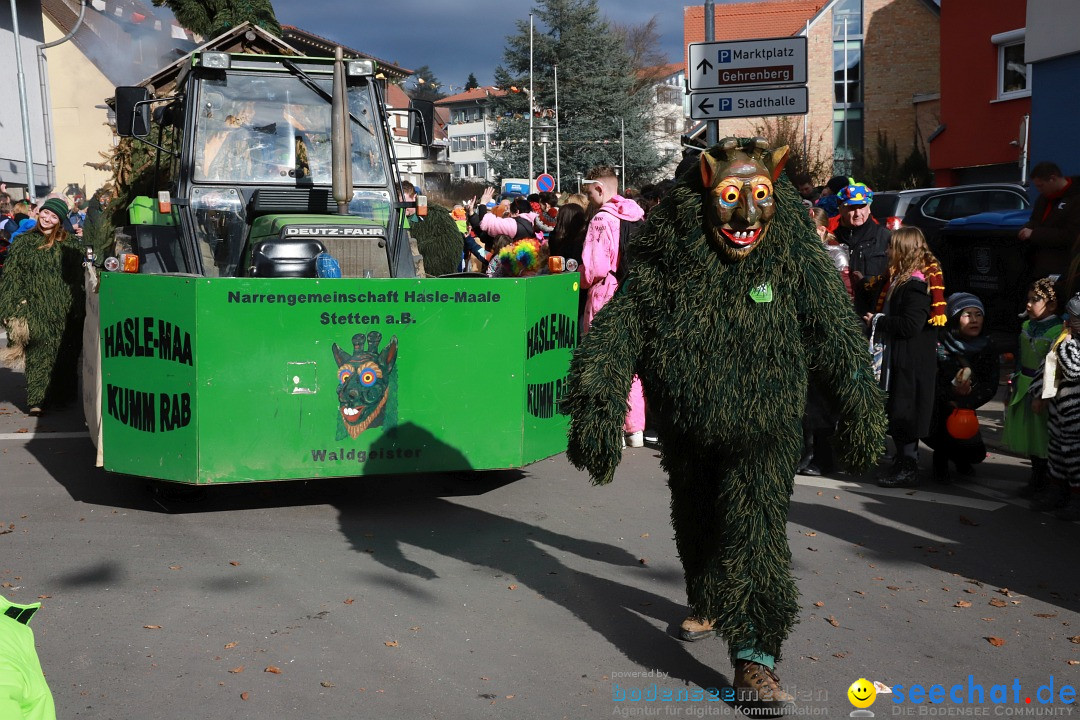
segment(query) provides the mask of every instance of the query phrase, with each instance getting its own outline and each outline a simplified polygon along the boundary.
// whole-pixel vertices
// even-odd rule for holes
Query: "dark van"
[[[986,308],[988,328],[1002,349],[1012,349],[1015,345],[1022,320],[1019,316],[1025,310],[1026,290],[1031,281],[1026,244],[1018,239],[1018,232],[1030,216],[1030,209],[1005,212],[988,212],[948,221],[930,247],[941,263],[945,279],[946,293],[969,292],[979,297]]]

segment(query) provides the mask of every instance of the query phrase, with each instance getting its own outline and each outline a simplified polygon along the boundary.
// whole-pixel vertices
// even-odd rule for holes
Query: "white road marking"
[[[995,511],[1004,507],[1007,503],[926,491],[919,488],[883,488],[873,484],[853,482],[820,477],[797,476],[795,480],[796,485],[854,492],[861,494],[894,497],[901,499],[950,505],[988,511]]]
[[[36,439],[44,440],[61,439],[89,438],[89,431],[82,431],[80,432],[48,432],[0,433],[0,441],[8,440],[17,441],[26,441]]]

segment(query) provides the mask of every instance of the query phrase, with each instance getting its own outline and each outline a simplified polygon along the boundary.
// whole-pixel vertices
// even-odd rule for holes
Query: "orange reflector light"
[[[137,254],[131,253],[125,253],[120,255],[120,261],[123,273],[139,273],[139,258]]]

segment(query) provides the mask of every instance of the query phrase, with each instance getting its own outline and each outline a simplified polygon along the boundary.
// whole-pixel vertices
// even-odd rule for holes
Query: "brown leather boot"
[[[717,636],[714,628],[711,620],[690,616],[681,623],[679,635],[682,640],[691,642]]]
[[[773,717],[781,715],[794,709],[794,697],[783,690],[778,677],[772,669],[764,665],[749,660],[737,660],[735,664],[735,677],[733,683],[736,693],[736,701],[753,710],[754,717]]]

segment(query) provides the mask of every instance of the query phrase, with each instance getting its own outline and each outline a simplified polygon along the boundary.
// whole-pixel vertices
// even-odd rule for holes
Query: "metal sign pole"
[[[705,19],[705,42],[711,42],[715,40],[715,29],[714,0],[705,0],[704,7]],[[719,142],[718,120],[708,120],[706,127],[706,146],[711,147]]]

